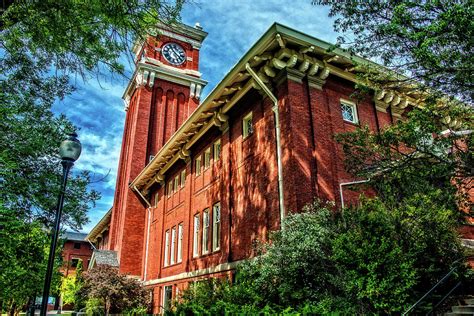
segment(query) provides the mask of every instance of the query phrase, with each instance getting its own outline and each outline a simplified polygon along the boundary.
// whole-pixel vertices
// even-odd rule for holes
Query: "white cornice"
[[[185,86],[189,86],[191,91],[189,96],[199,99],[201,90],[207,85],[207,81],[200,78],[201,74],[197,71],[186,69],[178,69],[164,64],[154,59],[146,58],[144,62],[139,62],[134,74],[127,87],[122,97],[124,101],[126,111],[128,108],[128,104],[132,95],[134,90],[139,86],[148,84],[151,88],[155,83],[156,79],[160,79],[164,80]],[[146,62],[152,62],[155,64],[148,63]]]
[[[348,65],[352,65],[353,61],[374,64],[369,61],[361,58],[352,56],[340,49],[330,51],[331,45],[327,43],[281,25],[275,23],[251,48],[239,61],[171,137],[150,162],[130,184],[137,187],[146,196],[148,188],[153,184],[155,174],[164,175],[163,170],[178,160],[179,151],[185,148],[189,149],[191,143],[204,134],[200,132],[208,129],[210,124],[215,125],[214,114],[219,113],[226,114],[238,101],[246,93],[252,88],[258,88],[248,74],[245,67],[248,62],[263,82],[269,84],[278,78],[277,74],[283,70],[296,69],[304,76],[316,78],[317,88],[321,89],[329,75],[345,79],[354,82],[358,82],[358,78]],[[402,112],[408,104],[416,104],[414,98],[405,95],[389,100],[393,111]]]
[[[143,285],[148,286],[155,285],[168,282],[176,281],[190,278],[194,278],[203,276],[215,273],[219,273],[234,270],[239,263],[244,262],[243,261],[237,261],[229,263],[223,263],[216,266],[198,270],[187,272],[185,272],[175,275],[158,279],[151,280],[143,282]]]

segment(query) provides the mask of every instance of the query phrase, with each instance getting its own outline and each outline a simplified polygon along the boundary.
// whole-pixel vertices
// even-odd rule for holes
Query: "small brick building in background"
[[[63,265],[61,268],[61,272],[66,276],[74,274],[77,266],[79,262],[82,262],[84,272],[88,269],[93,250],[90,243],[86,239],[87,233],[71,232],[65,232],[62,237],[65,241],[62,251]]]
[[[251,48],[201,103],[200,98],[202,88],[206,85],[199,71],[199,50],[206,34],[199,26],[191,27],[180,24],[171,28],[160,24],[157,35],[136,46],[136,71],[125,92],[126,119],[113,207],[88,237],[98,243],[97,236],[106,230],[107,242],[101,245],[108,250],[107,257],[119,265],[120,271],[140,277],[153,295],[154,313],[160,312],[190,282],[202,278],[230,276],[237,263],[253,256],[253,242],[267,240],[270,231],[279,229],[283,218],[290,212],[297,211],[315,198],[335,201],[337,205],[357,200],[356,183],[365,179],[354,179],[344,171],[342,150],[334,140],[334,135],[366,125],[375,132],[401,118],[405,112],[417,104],[416,95],[407,96],[401,91],[378,91],[362,100],[351,99],[357,77],[355,63],[370,63],[338,49],[330,50],[331,45],[308,35],[275,23]]]

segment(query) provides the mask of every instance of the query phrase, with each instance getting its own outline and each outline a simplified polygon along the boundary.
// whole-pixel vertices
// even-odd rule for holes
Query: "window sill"
[[[358,127],[360,127],[360,122],[358,121],[357,123],[351,122],[353,121],[348,121],[343,119],[343,122],[350,125]]]

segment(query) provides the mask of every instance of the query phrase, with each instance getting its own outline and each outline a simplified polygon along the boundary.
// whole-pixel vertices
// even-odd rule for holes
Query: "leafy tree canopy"
[[[330,6],[330,15],[336,18],[334,25],[335,30],[346,34],[338,39],[338,44],[354,53],[381,63],[393,71],[389,71],[374,64],[357,65],[359,77],[358,93],[371,93],[375,90],[395,90],[412,97],[418,102],[416,106],[409,107],[403,118],[391,126],[382,126],[375,133],[363,126],[354,132],[336,136],[343,147],[348,171],[356,176],[370,180],[372,186],[386,202],[403,203],[403,199],[425,192],[437,192],[438,202],[452,210],[456,206],[467,210],[472,202],[467,193],[472,185],[474,160],[472,152],[474,119],[473,102],[474,29],[473,25],[474,7],[469,1],[334,1],[313,1],[313,3]]]
[[[382,63],[387,67],[408,77],[404,79],[396,78],[387,79],[386,84],[402,84],[406,87],[414,84],[418,89],[420,83],[435,91],[440,91],[472,104],[474,95],[474,7],[471,1],[465,0],[450,0],[422,1],[417,0],[359,1],[313,0],[314,4],[326,5],[330,7],[330,15],[336,18],[334,25],[335,30],[348,35],[339,37],[338,43],[344,47],[364,57],[370,58]]]

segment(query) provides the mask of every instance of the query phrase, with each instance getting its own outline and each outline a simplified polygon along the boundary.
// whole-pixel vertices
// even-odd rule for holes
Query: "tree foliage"
[[[148,303],[147,291],[143,288],[140,282],[136,279],[120,273],[117,268],[105,265],[101,265],[96,267],[85,274],[83,288],[81,292],[86,294],[88,300],[98,300],[102,305],[106,314],[113,313],[121,313],[134,308],[145,307]]]
[[[289,215],[285,221],[285,229],[274,233],[269,243],[261,245],[261,254],[238,267],[235,283],[213,280],[196,283],[175,302],[177,314],[196,313],[210,314],[241,313],[270,313],[293,314],[303,313],[322,314],[337,312],[344,314],[385,314],[400,313],[420,297],[454,265],[461,265],[457,260],[463,258],[463,250],[458,240],[455,212],[439,206],[429,195],[416,197],[402,207],[397,208],[384,204],[380,199],[364,200],[359,206],[334,214],[329,206],[317,203],[305,207],[303,213]]]
[[[386,126],[372,132],[365,125],[351,133],[337,135],[337,140],[342,144],[345,155],[347,170],[355,176],[371,180],[370,184],[387,203],[403,203],[404,199],[424,192],[438,192],[438,202],[450,209],[456,205],[465,210],[469,210],[470,197],[466,194],[472,186],[474,158],[472,154],[474,115],[473,106],[473,31],[474,6],[468,1],[312,1],[330,7],[330,16],[336,17],[334,30],[345,33],[346,37],[340,37],[338,43],[352,52],[383,63],[384,68],[374,64],[366,63],[357,65],[359,78],[358,93],[371,93],[375,90],[394,90],[417,101],[416,106],[409,107],[403,118],[391,126]]]
[[[0,203],[0,254],[0,302],[0,309],[6,310],[11,315],[15,314],[34,297],[41,294],[44,282],[44,277],[46,269],[47,251],[50,240],[43,230],[41,223],[34,221],[26,224],[22,219],[17,217],[16,213],[5,207]],[[56,285],[59,281],[59,273],[56,268],[53,273],[52,288],[54,293],[56,290]],[[56,262],[57,268],[61,262]]]
[[[0,17],[0,131],[0,203],[2,214],[2,226],[17,230],[0,235],[0,244],[7,260],[2,260],[0,288],[4,302],[11,300],[21,304],[25,297],[17,298],[15,293],[34,295],[43,283],[45,259],[43,244],[47,238],[47,232],[53,221],[61,174],[61,168],[57,156],[59,144],[64,138],[64,134],[76,128],[66,117],[52,114],[51,108],[54,103],[74,91],[74,83],[77,78],[88,79],[92,76],[98,76],[104,68],[123,75],[122,55],[126,56],[134,42],[142,40],[158,21],[169,23],[177,18],[183,1],[151,0],[114,1],[46,0],[42,1],[11,1]],[[89,172],[77,173],[73,171],[68,182],[62,222],[69,227],[79,229],[88,221],[86,213],[99,197],[98,192],[88,189],[91,179]],[[24,243],[24,250],[16,249]],[[12,289],[24,287],[25,291]]]
[[[394,77],[390,80],[386,76],[387,84],[409,86],[414,85],[419,89],[421,84],[433,91],[440,91],[472,104],[473,100],[474,76],[474,29],[473,25],[474,15],[474,7],[469,0],[451,0],[421,1],[417,0],[363,1],[348,1],[320,0],[312,3],[330,6],[330,16],[335,17],[334,29],[347,35],[339,37],[338,43],[353,52],[368,58],[374,59],[398,73],[404,74],[406,78]],[[377,78],[372,72],[371,79]]]
[[[83,275],[83,268],[82,261],[79,261],[74,274],[71,275],[63,276],[61,284],[60,293],[62,300],[62,304],[74,304],[74,310],[78,311],[85,306],[83,298],[81,294],[81,290],[83,286],[84,280]]]

